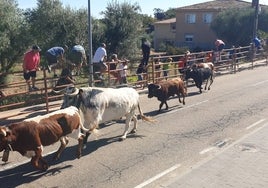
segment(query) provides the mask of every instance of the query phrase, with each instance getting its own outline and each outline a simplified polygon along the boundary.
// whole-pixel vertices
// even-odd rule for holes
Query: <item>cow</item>
[[[168,110],[167,100],[172,96],[177,95],[180,103],[184,103],[182,104],[185,105],[185,98],[187,94],[187,89],[182,79],[178,78],[174,78],[174,79],[162,81],[157,84],[152,83],[148,85],[148,98],[157,97],[157,99],[162,103],[160,103],[158,112],[160,112],[163,105],[164,103],[166,106],[166,110]],[[183,99],[181,102],[180,95],[180,93],[182,95]]]
[[[204,81],[206,81],[205,90],[208,88],[209,91],[210,89],[210,87],[213,82],[214,76],[213,77],[213,72],[210,68],[206,68],[190,67],[191,68],[187,68],[187,70],[185,72],[185,77],[186,81],[190,78],[192,78],[194,81],[197,88],[199,88],[199,92],[202,93],[202,85]],[[210,81],[210,83],[208,87],[207,88],[208,82],[209,79]]]
[[[31,164],[36,168],[40,170],[47,170],[49,166],[47,162],[42,157],[43,146],[47,146],[52,144],[60,140],[61,144],[59,148],[56,152],[54,158],[56,160],[58,159],[68,143],[68,139],[67,135],[71,134],[77,136],[79,144],[77,152],[77,158],[81,155],[82,144],[84,134],[81,133],[81,129],[88,132],[89,130],[85,128],[81,122],[81,120],[78,109],[72,106],[68,108],[62,109],[48,114],[27,119],[23,121],[12,123],[6,126],[0,126],[0,152],[4,150],[4,156],[1,160],[5,162],[8,161],[8,157],[9,151],[17,151],[22,155],[31,158]]]
[[[130,133],[136,133],[137,127],[137,118],[135,112],[138,107],[141,118],[146,121],[151,122],[156,121],[149,117],[144,115],[141,110],[139,103],[139,94],[135,89],[127,87],[119,88],[112,88],[90,87],[84,87],[80,88],[72,87],[68,87],[61,91],[61,92],[65,93],[63,101],[61,108],[64,108],[73,105],[80,109],[80,115],[82,119],[84,126],[92,131],[99,128],[99,124],[107,122],[114,120],[118,120],[125,116],[126,117],[125,124],[125,129],[122,136],[121,136],[120,140],[126,139],[131,120],[135,121],[134,122],[134,127]],[[84,140],[84,144],[86,144],[89,133],[86,133],[86,136]]]

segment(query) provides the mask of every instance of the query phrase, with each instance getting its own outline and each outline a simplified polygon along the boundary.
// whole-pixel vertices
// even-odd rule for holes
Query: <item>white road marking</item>
[[[2,167],[4,168],[0,169],[0,172],[6,170],[17,167],[18,166],[31,162],[30,161],[29,159],[21,162],[19,162],[8,165],[3,164]],[[55,151],[52,151],[48,153],[46,153],[45,155],[41,155],[44,157],[49,155],[57,151],[58,150],[53,150]],[[25,157],[27,156],[22,156]]]
[[[258,121],[247,127],[246,126],[246,130],[250,129],[256,126],[266,120],[264,119],[262,119]]]
[[[254,87],[255,86],[257,86],[265,83],[268,82],[268,80],[265,80],[260,82],[250,85]]]
[[[203,155],[204,154],[216,148],[214,147],[209,147],[199,152],[199,154]]]
[[[169,112],[165,113],[165,116],[167,114],[171,114],[177,112],[177,111],[185,109],[194,107],[207,102],[210,100],[205,100],[200,102],[184,107],[179,109],[173,110]]]
[[[135,187],[136,188],[142,188],[147,185],[158,179],[171,172],[175,170],[181,166],[181,164],[176,164],[178,165],[175,165],[168,169],[160,173],[144,182]]]

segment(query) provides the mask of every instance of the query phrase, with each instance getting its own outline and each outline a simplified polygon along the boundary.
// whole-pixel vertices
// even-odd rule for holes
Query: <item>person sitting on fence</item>
[[[58,80],[54,89],[53,90],[57,91],[62,89],[66,87],[67,87],[68,84],[75,84],[75,81],[72,76],[72,72],[70,67],[67,67],[63,68],[59,79]],[[62,87],[59,87],[60,86]]]
[[[86,55],[84,47],[80,45],[77,44],[73,46],[69,54],[69,58],[71,62],[71,63],[75,65],[76,74],[79,75],[81,72],[81,68],[84,63],[86,66]]]
[[[40,56],[39,52],[41,51],[40,47],[36,45],[34,45],[31,50],[25,53],[24,56],[22,68],[23,68],[23,76],[26,81],[26,82],[28,86],[29,91],[37,90],[39,89],[35,86],[36,72],[41,69],[39,69],[40,60]],[[31,79],[32,83],[32,87],[30,84],[30,77]]]
[[[100,47],[97,48],[93,57],[93,72],[94,80],[100,80],[100,83],[99,81],[98,85],[103,86],[104,84],[104,80],[103,73],[105,73],[108,69],[108,67],[106,63],[107,57],[106,45],[105,43],[101,43]]]

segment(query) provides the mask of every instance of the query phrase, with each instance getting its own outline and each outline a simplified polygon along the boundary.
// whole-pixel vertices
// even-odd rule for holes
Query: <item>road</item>
[[[197,87],[188,87],[188,95],[186,99],[186,105],[179,104],[177,97],[168,101],[170,109],[157,114],[159,103],[156,98],[148,99],[146,95],[141,95],[141,106],[145,114],[151,116],[158,121],[154,124],[147,123],[140,120],[137,134],[128,136],[125,141],[119,142],[119,136],[124,132],[123,120],[101,127],[98,140],[92,135],[86,147],[83,151],[83,158],[75,159],[76,140],[72,140],[69,146],[63,153],[62,158],[58,161],[52,161],[53,153],[60,143],[45,148],[46,158],[51,165],[47,172],[35,171],[27,159],[14,152],[10,154],[9,163],[0,166],[0,187],[64,187],[123,188],[162,187],[159,185],[167,184],[175,177],[181,176],[195,165],[214,156],[229,145],[258,127],[261,122],[268,122],[268,104],[268,66],[263,66],[257,68],[223,76],[217,76],[210,90],[199,94]]]

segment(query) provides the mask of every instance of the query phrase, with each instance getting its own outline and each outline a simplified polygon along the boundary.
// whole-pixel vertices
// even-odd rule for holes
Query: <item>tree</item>
[[[213,21],[211,24],[211,29],[215,32],[218,37],[224,40],[229,44],[239,46],[249,45],[252,41],[254,16],[254,9],[247,8],[245,9],[232,9],[225,11],[221,12]],[[267,23],[268,19],[267,9],[263,10],[261,14],[259,15],[258,32],[259,33],[263,32],[267,33],[268,31]]]
[[[162,20],[166,19],[166,14],[163,9],[157,8],[152,9],[154,10],[154,15],[157,20]]]
[[[104,17],[103,22],[106,26],[105,35],[106,41],[107,47],[107,51],[111,53],[117,53],[120,57],[124,56],[129,58],[135,56],[138,50],[137,46],[137,42],[142,31],[142,21],[139,15],[140,8],[138,4],[131,4],[127,2],[120,4],[116,1],[113,1],[107,4],[106,10],[103,13]]]
[[[0,25],[0,55],[1,53],[0,60],[0,73],[5,73],[9,71],[13,66],[21,57],[23,55],[24,51],[28,44],[26,39],[30,35],[27,35],[28,30],[28,26],[24,19],[22,12],[17,6],[16,2],[13,0],[0,0],[0,10],[1,14]],[[3,77],[0,76],[0,84],[4,83],[3,82]]]

